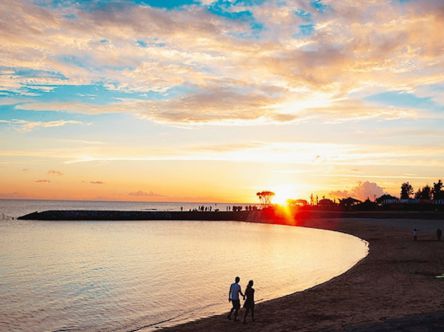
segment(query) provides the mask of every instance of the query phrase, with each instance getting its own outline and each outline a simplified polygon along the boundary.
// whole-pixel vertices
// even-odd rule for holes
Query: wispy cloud
[[[15,119],[10,120],[0,120],[0,124],[2,124],[10,126],[18,131],[23,132],[29,132],[35,129],[40,128],[51,128],[60,127],[68,125],[85,125],[85,123],[81,121],[69,120],[42,121],[31,121]]]
[[[64,175],[61,171],[53,170],[49,170],[48,173],[48,175],[55,176],[60,176]]]
[[[0,197],[5,199],[16,198],[23,198],[27,197],[27,195],[21,192],[0,192]]]
[[[353,165],[357,167],[361,165],[375,165],[413,167],[419,166],[423,168],[444,166],[444,145],[438,144],[430,145],[426,142],[421,144],[403,145],[396,142],[383,144],[335,143],[293,142],[266,142],[255,141],[236,144],[176,144],[165,147],[134,147],[130,148],[123,146],[89,146],[70,148],[46,148],[29,150],[25,149],[16,149],[0,150],[0,157],[32,157],[47,158],[61,161],[69,165],[105,161],[195,161],[221,161],[252,162],[310,165]]]
[[[327,122],[341,122],[353,120],[378,119],[392,120],[403,119],[442,119],[442,115],[420,110],[378,105],[353,100],[341,101],[330,100],[328,105],[315,107],[310,105],[302,106],[295,102],[277,98],[274,106],[269,97],[262,95],[243,95],[226,91],[214,91],[210,93],[198,94],[189,96],[176,100],[163,100],[157,101],[137,100],[123,101],[105,105],[81,103],[23,103],[16,106],[17,109],[31,111],[43,111],[47,110],[86,114],[100,114],[125,112],[134,114],[139,117],[164,123],[179,124],[222,124],[233,125],[264,124],[294,122],[317,119]]]
[[[129,196],[140,197],[164,197],[164,195],[158,194],[152,191],[147,191],[139,190],[137,191],[128,193]]]
[[[51,181],[47,179],[39,179],[34,181],[36,183],[50,183]]]

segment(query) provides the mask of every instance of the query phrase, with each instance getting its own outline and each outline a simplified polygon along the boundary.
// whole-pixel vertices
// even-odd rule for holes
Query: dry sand
[[[325,283],[307,290],[269,301],[257,304],[256,309],[256,321],[244,324],[227,320],[226,314],[207,318],[166,329],[166,331],[413,331],[444,331],[444,279],[438,279],[434,276],[444,273],[444,239],[440,242],[436,241],[435,232],[438,227],[444,230],[444,221],[436,220],[389,220],[385,219],[327,220],[306,221],[304,226],[335,230],[354,235],[369,242],[369,255],[347,272]],[[412,241],[411,231],[415,227],[419,229],[419,241]]]

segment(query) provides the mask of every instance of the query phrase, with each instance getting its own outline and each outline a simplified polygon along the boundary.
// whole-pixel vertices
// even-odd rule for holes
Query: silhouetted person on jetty
[[[415,241],[417,240],[417,230],[415,227],[412,232],[414,242]]]
[[[246,323],[246,319],[249,312],[251,310],[252,321],[254,321],[254,305],[255,307],[254,298],[254,294],[255,290],[252,287],[254,283],[253,280],[250,280],[245,291],[245,295],[246,299],[244,303],[244,308],[246,309],[243,320],[244,325]]]
[[[442,233],[442,231],[439,227],[436,232],[438,242],[439,241],[441,241]]]
[[[231,320],[231,316],[234,312],[234,321],[237,321],[238,312],[240,308],[240,302],[239,293],[244,299],[245,297],[241,290],[241,286],[239,284],[240,278],[236,276],[234,284],[233,282],[230,287],[229,292],[229,297],[228,301],[233,303],[232,304],[232,308],[227,318]]]

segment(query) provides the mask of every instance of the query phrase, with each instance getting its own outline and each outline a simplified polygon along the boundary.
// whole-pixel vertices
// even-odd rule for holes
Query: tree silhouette
[[[288,205],[291,206],[295,207],[300,206],[304,206],[308,205],[308,204],[307,200],[303,199],[288,199],[287,202]]]
[[[360,210],[372,210],[376,208],[377,208],[377,203],[375,202],[370,201],[370,200],[368,197],[365,201],[357,205],[357,208]]]
[[[383,194],[383,195],[379,197],[375,200],[377,204],[382,204],[387,202],[388,201],[393,201],[398,200],[398,198],[394,196],[387,194]]]
[[[409,182],[406,182],[401,185],[401,189],[400,198],[403,199],[409,199],[413,193],[413,188],[410,184]]]
[[[262,192],[257,192],[257,194],[256,194],[259,198],[259,199],[263,205],[270,205],[271,203],[272,198],[275,194],[274,192],[270,191],[260,191]]]
[[[322,199],[318,201],[317,206],[325,208],[333,207],[337,205],[333,200],[323,197]]]
[[[351,197],[347,197],[349,198],[339,199],[339,205],[342,207],[349,208],[360,203],[363,203],[359,200]]]
[[[444,197],[444,193],[442,190],[443,184],[441,180],[437,180],[439,181],[437,183],[433,183],[433,187],[432,191],[433,197],[434,200],[443,199]]]
[[[415,199],[430,200],[432,196],[432,189],[429,187],[431,186],[426,185],[426,186],[421,189],[421,187],[415,194]]]

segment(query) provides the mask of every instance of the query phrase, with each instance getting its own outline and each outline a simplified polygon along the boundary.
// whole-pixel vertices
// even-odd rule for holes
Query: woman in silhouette
[[[245,295],[246,299],[244,303],[244,307],[246,310],[244,316],[243,322],[245,325],[246,321],[246,318],[250,310],[251,310],[252,321],[254,321],[254,305],[255,307],[254,298],[254,294],[255,290],[252,288],[253,284],[253,280],[250,280],[247,286],[245,291]]]

